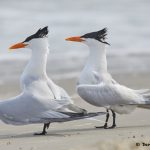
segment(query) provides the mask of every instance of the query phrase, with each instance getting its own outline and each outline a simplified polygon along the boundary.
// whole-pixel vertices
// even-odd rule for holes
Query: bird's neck
[[[86,66],[87,67],[93,70],[94,71],[101,73],[107,72],[107,67],[106,52],[105,45],[103,44],[98,44],[100,45],[95,45],[88,47],[90,48],[90,52],[89,57],[87,61]]]
[[[32,52],[32,55],[27,67],[27,69],[28,73],[32,74],[36,74],[36,76],[40,76],[39,77],[44,75],[46,73],[46,69],[47,61],[48,53],[42,53],[44,54],[40,53]]]
[[[49,52],[48,47],[45,51],[44,49],[42,54],[41,52],[34,50],[33,52],[32,50],[32,55],[29,61],[29,62],[26,67],[22,75],[21,82],[24,86],[24,84],[28,84],[28,82],[33,82],[31,81],[40,79],[45,78],[47,77],[46,70],[47,61],[48,53]]]
[[[95,43],[97,44],[89,45],[90,52],[89,57],[85,66],[82,72],[80,77],[79,84],[97,84],[98,81],[97,80],[94,73],[96,72],[96,76],[101,76],[101,74],[107,73],[107,66],[106,53],[105,44],[101,44],[101,43],[99,44]]]

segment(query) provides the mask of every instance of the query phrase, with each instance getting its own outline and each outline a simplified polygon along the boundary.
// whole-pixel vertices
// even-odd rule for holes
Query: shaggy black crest
[[[110,45],[110,44],[105,41],[107,33],[107,28],[104,28],[104,29],[94,32],[88,33],[80,37],[83,38],[92,38],[97,40],[103,43]]]
[[[43,38],[47,36],[48,32],[48,26],[44,27],[42,30],[41,28],[34,34],[25,39],[24,43],[25,42],[28,42],[33,39],[36,38]]]

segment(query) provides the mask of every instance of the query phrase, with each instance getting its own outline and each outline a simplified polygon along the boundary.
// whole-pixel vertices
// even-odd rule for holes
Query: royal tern
[[[112,128],[116,127],[116,125],[115,120],[116,116],[115,112],[121,114],[127,114],[131,112],[137,107],[146,108],[150,109],[150,95],[149,90],[145,89],[139,90],[134,90],[125,86],[122,85],[116,82],[108,72],[107,70],[107,66],[106,51],[105,45],[110,45],[106,41],[107,29],[105,28],[101,30],[96,32],[88,33],[82,36],[78,36],[67,38],[66,40],[70,41],[81,42],[85,44],[89,47],[90,51],[89,57],[85,66],[81,73],[81,75],[79,81],[77,85],[77,91],[81,98],[82,98],[87,102],[95,106],[101,107],[105,107],[107,112],[106,115],[106,119],[105,123],[103,127],[108,129],[107,121],[108,123],[109,115],[109,110],[113,111],[112,112],[113,118],[113,123],[111,127],[108,128]]]
[[[102,113],[86,113],[86,111],[74,105],[73,102],[68,95],[62,88],[57,85],[50,79],[48,77],[46,73],[46,66],[48,51],[49,53],[47,34],[48,36],[48,27],[44,27],[43,29],[39,29],[36,33],[30,36],[23,41],[10,47],[10,50],[21,48],[28,48],[32,49],[32,54],[31,58],[22,75],[21,80],[21,84],[23,88],[21,94],[13,98],[5,100],[0,100],[0,119],[4,122],[8,124],[19,125],[31,124],[36,123],[44,123],[43,131],[39,135],[46,135],[46,130],[51,122],[62,122],[80,119],[99,115]]]

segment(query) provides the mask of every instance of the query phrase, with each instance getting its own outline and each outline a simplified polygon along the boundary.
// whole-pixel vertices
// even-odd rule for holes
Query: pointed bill
[[[29,44],[25,44],[22,42],[18,43],[14,45],[13,45],[10,47],[9,48],[10,51],[14,49],[24,48]]]
[[[70,37],[65,39],[65,40],[70,41],[80,42],[84,41],[80,36],[76,36],[74,37]]]

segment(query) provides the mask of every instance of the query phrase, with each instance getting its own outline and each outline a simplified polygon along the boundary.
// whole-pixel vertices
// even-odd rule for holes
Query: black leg
[[[116,113],[112,110],[111,109],[113,118],[113,123],[111,127],[108,128],[115,128],[116,126]]]
[[[109,116],[109,110],[107,108],[106,120],[104,126],[105,130],[108,126],[108,123],[107,125],[109,118],[110,114]]]
[[[46,129],[48,129],[50,125],[50,123],[45,123],[43,127],[43,131],[40,133],[36,133],[33,135],[46,135],[47,134]]]
[[[99,126],[95,128],[102,128],[107,129],[108,127],[107,122],[108,124],[109,116],[109,109],[106,109],[106,120],[104,126]]]

